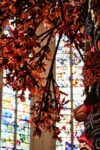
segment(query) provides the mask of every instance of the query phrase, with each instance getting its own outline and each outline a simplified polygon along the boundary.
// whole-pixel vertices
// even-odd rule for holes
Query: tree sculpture
[[[96,51],[90,52],[90,49],[86,49],[86,41],[88,41],[87,43],[91,44],[90,41],[93,36],[89,35],[89,31],[91,27],[91,22],[88,30],[86,27],[87,17],[89,14],[89,0],[1,0],[0,3],[0,64],[1,70],[4,69],[6,70],[6,76],[3,84],[9,85],[17,92],[19,97],[20,97],[21,101],[25,100],[24,94],[26,90],[29,90],[29,99],[33,99],[37,94],[37,99],[35,103],[31,108],[32,120],[35,126],[34,135],[41,135],[42,128],[51,131],[52,128],[54,131],[54,137],[58,139],[59,129],[55,125],[56,122],[60,120],[60,112],[64,107],[65,101],[60,99],[60,93],[59,88],[54,78],[53,72],[55,56],[61,39],[63,34],[68,37],[68,41],[66,41],[66,46],[71,45],[68,43],[73,43],[83,61],[86,61],[85,65],[83,69],[84,80],[84,84],[86,88],[88,87],[96,81],[96,79],[92,80],[89,76],[92,76],[92,72],[86,68],[96,64],[99,68],[99,61],[91,63],[91,61],[87,62],[86,59],[91,59],[92,56],[94,61],[99,55]],[[96,0],[91,1],[91,8],[93,11],[95,18],[95,23],[93,19],[93,21],[96,26],[92,31],[93,35],[95,29],[95,36],[98,36],[99,26],[99,10],[100,2]],[[59,36],[58,42],[55,48],[53,59],[51,59],[51,55],[52,49],[50,48],[50,44],[52,40],[57,33]],[[95,46],[97,51],[100,50],[100,42],[96,40]],[[48,72],[46,72],[47,61],[51,62],[51,66]],[[38,34],[38,30],[41,25],[45,26],[43,31]],[[87,82],[88,76],[91,81]],[[100,79],[98,73],[98,82]],[[97,74],[96,69],[94,74]],[[83,51],[84,55],[80,52]],[[7,33],[4,31],[7,30]],[[88,31],[87,33],[86,28]],[[91,40],[94,41],[94,39]]]

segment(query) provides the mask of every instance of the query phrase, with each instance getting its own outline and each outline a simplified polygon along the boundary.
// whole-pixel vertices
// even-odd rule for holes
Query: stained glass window
[[[1,125],[1,140],[0,149],[3,150],[15,150],[13,149],[20,150],[29,150],[30,148],[30,123],[29,125],[28,121],[30,117],[30,111],[29,113],[30,107],[30,102],[27,98],[27,96],[26,95],[26,100],[25,102],[21,102],[17,97],[15,92],[9,87],[4,87],[3,89],[2,104],[2,108]]]
[[[66,150],[67,146],[70,146],[71,144],[71,112],[71,96],[70,98],[71,90],[71,82],[70,82],[71,77],[70,68],[71,70],[70,61],[70,49],[63,46],[67,43],[64,41],[68,40],[64,35],[60,43],[56,58],[56,80],[61,90],[69,95],[65,99],[70,101],[67,105],[65,110],[62,112],[64,116],[61,119],[60,123],[57,124],[57,126],[59,126],[61,130],[61,132],[60,137],[62,138],[62,142],[57,142],[56,146],[56,150]],[[73,108],[75,108],[80,105],[83,101],[84,97],[82,96],[83,92],[82,76],[81,74],[83,63],[80,57],[78,52],[72,46],[72,66],[73,80],[72,84],[73,88]],[[77,138],[83,131],[83,127],[84,129],[82,122],[80,125],[77,121],[73,120],[73,137],[74,135],[73,143],[76,149],[80,148],[79,147],[79,144]],[[65,126],[66,128],[66,130],[63,130],[62,127]]]
[[[30,107],[30,102],[27,98],[27,91],[26,94],[26,100],[25,102],[21,102],[18,98],[17,93],[15,93],[10,87],[4,86],[6,87],[3,87],[2,101],[2,105],[1,122],[1,133],[0,138],[1,136],[0,150],[29,150],[30,148],[30,123],[29,125],[28,121],[30,117],[30,111],[29,113]],[[15,26],[15,24],[11,25],[12,20],[9,20],[9,24],[6,27],[4,31],[4,35],[5,33],[8,37],[9,35],[9,28],[12,28],[12,30]],[[5,77],[5,73],[4,71],[4,75]]]

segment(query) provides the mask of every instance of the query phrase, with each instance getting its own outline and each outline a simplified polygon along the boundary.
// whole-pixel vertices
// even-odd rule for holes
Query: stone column
[[[56,149],[56,145],[55,147],[56,143],[55,140],[53,138],[53,134],[48,132],[43,132],[41,137],[37,139],[33,137],[32,133],[34,133],[32,131],[33,129],[31,125],[31,134],[30,138],[31,136],[30,150],[55,150]],[[50,47],[52,51],[52,58],[53,58],[55,47],[55,41],[56,40],[52,39],[49,45],[50,45]],[[48,73],[51,63],[52,62],[47,62],[47,64],[48,64],[46,69],[47,73]],[[41,26],[38,32],[40,33],[43,32],[44,29],[43,26]],[[46,42],[45,40],[44,42]]]
[[[55,141],[52,137],[52,133],[47,132],[43,132],[41,138],[35,139],[37,138],[34,138],[31,134],[31,146],[30,150],[55,150]]]

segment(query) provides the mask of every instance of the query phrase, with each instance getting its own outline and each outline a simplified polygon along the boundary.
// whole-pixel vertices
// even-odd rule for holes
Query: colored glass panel
[[[70,49],[63,46],[66,44],[66,40],[68,40],[64,35],[60,43],[56,57],[56,80],[60,88],[60,90],[68,94],[68,97],[65,97],[66,100],[70,100],[70,91],[71,86],[70,81],[71,77],[70,70],[71,69],[70,64]],[[83,63],[78,52],[72,46],[72,65],[73,83],[72,81],[73,89],[73,107],[75,108],[81,104],[83,103],[84,97],[82,96],[83,92],[83,88],[82,79],[83,81],[82,75],[82,71]],[[62,116],[60,123],[57,124],[57,126],[59,126],[61,130],[61,132],[60,137],[62,138],[62,142],[57,142],[56,146],[56,150],[65,150],[69,143],[70,146],[71,144],[71,123],[70,125],[71,119],[71,100],[66,106],[67,109],[61,112],[64,116],[63,118]],[[82,131],[83,133],[84,128],[83,124],[79,124],[77,121],[73,120],[74,125],[73,130],[74,130],[73,133],[74,138],[73,141],[75,145],[75,149],[78,149],[79,147],[79,143],[77,139],[77,136],[81,135]],[[64,126],[67,128],[64,130],[62,130],[63,125]]]
[[[30,112],[29,114],[30,106],[30,102],[26,97],[26,102],[20,102],[20,100],[15,96],[15,92],[9,87],[4,87],[3,90],[2,110],[1,127],[1,138],[0,149],[3,150],[14,150],[12,149],[21,150],[29,150],[30,148],[30,126],[28,122],[28,121],[30,117]]]

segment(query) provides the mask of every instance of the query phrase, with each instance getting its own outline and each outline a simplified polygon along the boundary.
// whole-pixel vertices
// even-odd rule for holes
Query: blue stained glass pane
[[[23,126],[27,128],[31,127],[30,126],[28,122],[27,124],[27,122],[22,120],[18,120],[17,122],[18,126]]]
[[[23,125],[24,126],[18,126],[17,129],[17,133],[20,134],[24,133],[26,135],[30,135],[30,128],[28,128]]]
[[[17,114],[19,121],[22,120],[27,122],[29,120],[30,116],[30,114],[28,113],[18,111],[18,116]]]
[[[2,109],[2,118],[1,122],[5,124],[9,124],[14,125],[15,117],[15,112],[12,110],[6,109]]]

